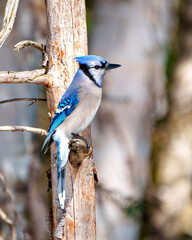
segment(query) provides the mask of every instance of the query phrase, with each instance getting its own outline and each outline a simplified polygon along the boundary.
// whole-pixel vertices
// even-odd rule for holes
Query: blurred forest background
[[[104,83],[102,104],[92,126],[92,135],[94,146],[94,154],[99,180],[96,191],[97,240],[188,240],[192,238],[192,98],[192,0],[94,0],[86,0],[89,43],[89,54],[99,55],[111,62],[122,64],[121,68],[106,75]],[[40,151],[44,138],[30,133],[16,133],[0,132],[0,207],[7,215],[11,219],[17,223],[18,239],[24,239],[45,240],[50,238],[48,233],[50,196],[46,172],[50,166],[48,155],[43,155]],[[20,2],[13,31],[0,50],[0,70],[13,70],[18,71],[35,69],[41,66],[41,55],[35,50],[29,47],[16,53],[12,48],[17,42],[28,39],[46,44],[46,14],[44,0],[26,0]],[[46,103],[36,103],[31,106],[26,102],[15,102],[0,105],[0,125],[22,125],[49,128]],[[21,97],[45,97],[44,89],[38,86],[29,85],[8,85],[2,84],[0,88],[0,100]],[[0,219],[0,240],[11,240],[11,231],[8,225]],[[0,0],[0,21],[2,22],[6,0]]]

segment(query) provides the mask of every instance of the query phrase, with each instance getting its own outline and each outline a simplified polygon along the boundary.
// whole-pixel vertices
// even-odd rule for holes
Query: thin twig
[[[25,132],[29,132],[45,136],[47,136],[47,131],[44,129],[37,128],[24,126],[0,126],[0,131],[9,131],[13,132],[18,131]]]
[[[27,83],[34,84],[43,85],[47,87],[52,85],[51,77],[46,74],[45,73],[45,69],[35,69],[37,70],[27,71],[16,72],[2,71],[0,73],[0,84],[4,83],[9,84],[14,84]]]
[[[30,101],[32,102],[28,105],[30,106],[35,103],[40,101],[44,102],[48,101],[46,99],[42,98],[12,98],[14,99],[9,99],[0,101],[0,104],[2,104],[18,101]]]
[[[19,42],[14,46],[14,50],[17,50],[18,51],[23,48],[30,46],[35,48],[41,52],[43,53],[45,49],[45,45],[39,43],[31,40],[25,40],[20,42]]]
[[[0,47],[1,47],[9,35],[12,30],[14,23],[18,6],[19,2],[19,0],[8,0],[5,8],[5,12],[3,21],[3,25],[2,29],[0,33]]]

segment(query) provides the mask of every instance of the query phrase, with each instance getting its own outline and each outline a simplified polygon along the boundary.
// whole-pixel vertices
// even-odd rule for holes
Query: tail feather
[[[65,206],[65,182],[66,168],[61,169],[58,173],[58,195],[60,206],[63,210]]]
[[[68,147],[68,145],[69,139],[67,138],[63,135],[55,134],[54,137],[54,139],[56,142],[57,147],[58,151],[57,168],[58,186],[58,195],[60,206],[63,210],[65,206],[65,179],[66,171],[65,167],[68,160],[69,153],[70,151]]]

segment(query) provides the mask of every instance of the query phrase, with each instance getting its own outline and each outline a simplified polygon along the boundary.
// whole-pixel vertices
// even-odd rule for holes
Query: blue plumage
[[[70,115],[75,108],[79,101],[78,95],[79,94],[75,93],[70,96],[70,97],[65,100],[61,100],[56,111],[52,120],[50,126],[49,132],[51,132],[55,129],[64,121],[66,117]]]
[[[99,56],[93,55],[89,55],[87,56],[75,57],[74,59],[80,64],[88,64],[88,66],[91,62],[93,65],[94,66],[96,62],[96,61],[100,63],[106,63],[107,61],[101,57]]]
[[[58,154],[57,158],[58,186],[58,192],[59,202],[62,209],[64,209],[65,203],[65,166],[67,162],[69,154],[68,142],[72,137],[71,133],[75,133],[77,134],[82,131],[90,124],[96,113],[100,104],[101,98],[103,77],[107,70],[119,67],[119,64],[111,64],[102,58],[98,56],[92,55],[88,55],[90,56],[76,57],[75,59],[79,64],[79,68],[71,84],[62,97],[52,120],[49,129],[48,134],[43,145],[42,150],[47,144],[47,149],[54,140],[57,146]]]
[[[70,95],[68,94],[67,94],[67,90],[66,93],[66,94],[64,94],[60,101],[56,111],[54,115],[50,124],[49,131],[48,129],[48,134],[42,147],[43,150],[46,144],[47,144],[55,130],[65,119],[68,115],[70,115],[75,108],[79,101],[78,94],[78,92],[76,91]]]

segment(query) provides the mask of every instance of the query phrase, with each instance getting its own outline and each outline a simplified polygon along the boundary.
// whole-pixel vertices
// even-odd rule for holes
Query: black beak
[[[107,63],[105,67],[106,70],[114,69],[119,67],[122,65],[118,64],[115,64]]]

